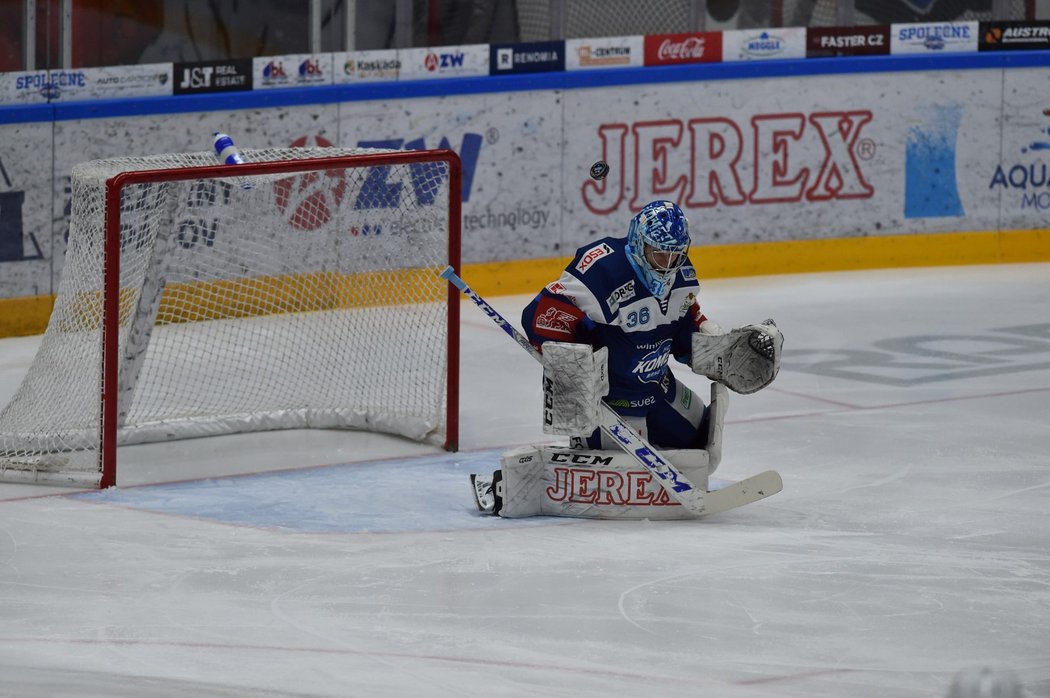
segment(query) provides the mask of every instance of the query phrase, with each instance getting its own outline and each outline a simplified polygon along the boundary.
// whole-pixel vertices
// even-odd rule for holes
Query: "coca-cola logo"
[[[688,37],[684,41],[676,42],[666,38],[660,45],[657,54],[661,60],[698,60],[703,58],[705,43],[704,39],[700,37]]]
[[[714,62],[721,60],[722,48],[722,36],[720,32],[701,32],[699,33],[689,33],[654,35],[645,35],[644,42],[645,65],[661,65],[683,63]]]

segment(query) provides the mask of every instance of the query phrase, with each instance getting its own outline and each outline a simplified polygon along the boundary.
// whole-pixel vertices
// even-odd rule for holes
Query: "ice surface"
[[[601,696],[830,697],[944,696],[956,671],[985,666],[1014,670],[1031,696],[1050,696],[1050,264],[1028,264],[767,277],[704,282],[700,301],[725,328],[774,317],[786,337],[783,369],[772,387],[750,396],[731,396],[720,477],[738,479],[771,467],[783,473],[785,490],[771,499],[699,521],[503,520],[477,514],[464,473],[494,468],[501,449],[550,440],[540,431],[539,367],[467,301],[464,306],[462,439],[459,455],[389,437],[348,432],[269,433],[130,447],[121,451],[120,488],[90,493],[0,484],[0,696]],[[35,350],[38,338],[0,340],[0,403],[13,393]],[[497,309],[515,319],[527,297],[490,298]],[[677,374],[706,396],[706,381],[678,369]]]

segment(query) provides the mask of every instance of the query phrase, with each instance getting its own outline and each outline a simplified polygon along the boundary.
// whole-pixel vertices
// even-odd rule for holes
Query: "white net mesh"
[[[243,151],[247,162],[303,160],[303,173],[134,184],[124,187],[120,216],[119,441],[129,443],[278,428],[343,427],[382,431],[421,440],[445,428],[448,319],[448,290],[439,273],[449,261],[449,174],[447,162],[418,162],[370,167],[326,167],[316,159],[369,151],[332,149]],[[216,165],[213,154],[197,153],[96,161],[74,167],[71,231],[63,276],[52,317],[37,356],[18,392],[0,415],[0,474],[7,479],[75,481],[97,477],[100,399],[105,180],[120,172]]]

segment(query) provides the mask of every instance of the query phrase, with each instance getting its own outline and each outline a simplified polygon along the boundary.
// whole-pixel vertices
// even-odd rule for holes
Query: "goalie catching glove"
[[[697,332],[692,335],[692,349],[691,366],[694,373],[703,375],[714,381],[722,383],[735,392],[745,394],[756,392],[773,381],[779,370],[783,336],[771,318],[760,324],[741,327],[722,335],[711,335]]]
[[[590,435],[600,424],[600,401],[609,391],[606,347],[593,352],[589,345],[548,341],[543,344],[543,432],[549,434],[576,436]]]

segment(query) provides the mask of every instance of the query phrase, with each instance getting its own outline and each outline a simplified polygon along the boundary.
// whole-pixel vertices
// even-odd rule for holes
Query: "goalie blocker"
[[[694,514],[672,499],[650,471],[640,466],[633,457],[620,451],[576,449],[560,446],[527,446],[503,453],[501,467],[491,478],[479,475],[471,476],[475,500],[480,510],[507,518],[517,518],[540,515],[606,519],[678,519],[695,518]],[[724,385],[712,383],[707,449],[661,450],[662,455],[679,469],[697,487],[707,491],[710,474],[717,468],[721,459],[723,423],[729,395]]]

